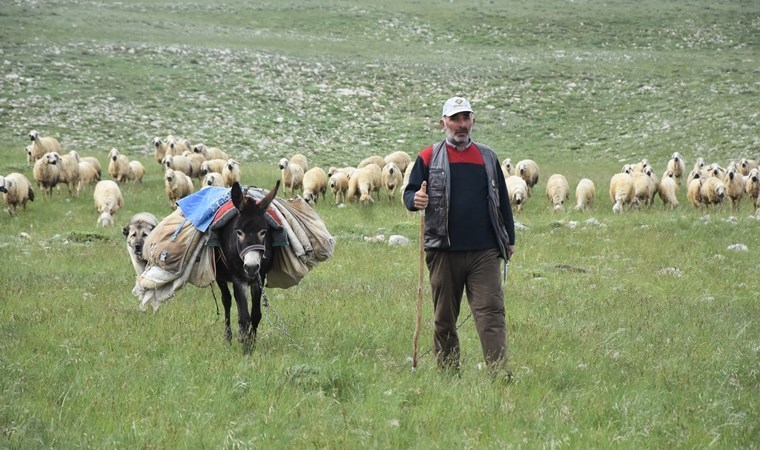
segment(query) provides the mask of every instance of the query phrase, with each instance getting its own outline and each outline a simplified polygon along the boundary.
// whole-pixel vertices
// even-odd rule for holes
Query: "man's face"
[[[450,116],[444,116],[441,120],[441,125],[444,129],[447,137],[450,141],[457,145],[466,145],[470,139],[470,135],[474,122],[474,115],[470,112],[461,112]]]

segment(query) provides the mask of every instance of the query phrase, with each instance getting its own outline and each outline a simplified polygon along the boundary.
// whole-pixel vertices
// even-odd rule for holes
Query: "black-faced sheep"
[[[658,185],[657,191],[665,207],[669,207],[673,209],[679,206],[680,204],[677,198],[677,193],[678,185],[674,174],[672,170],[668,169],[663,176]]]
[[[310,204],[314,205],[317,203],[320,193],[324,201],[328,183],[328,178],[326,172],[320,167],[312,167],[303,175],[303,198]]]
[[[702,184],[700,192],[702,204],[715,206],[721,205],[726,195],[726,191],[727,189],[725,183],[720,179],[716,177],[708,177]]]
[[[346,194],[348,190],[349,184],[349,179],[348,175],[344,172],[335,172],[329,179],[330,188],[334,195],[335,201],[335,205],[346,201]]]
[[[393,162],[396,166],[402,175],[406,169],[412,162],[411,156],[404,151],[394,151],[384,157],[384,163],[383,167],[389,163]]]
[[[592,207],[595,199],[595,186],[592,180],[583,177],[578,183],[575,190],[576,204],[575,209],[580,211],[588,209]]]
[[[35,161],[34,157],[32,153],[32,146],[31,144],[25,147],[25,151],[27,163],[29,167],[33,167]]]
[[[242,177],[240,165],[236,160],[232,159],[228,159],[226,163],[222,169],[222,178],[226,187],[231,187],[236,182],[240,182]]]
[[[521,177],[525,180],[527,185],[529,189],[529,195],[533,187],[539,182],[540,172],[538,164],[534,161],[530,159],[525,159],[518,162],[515,166],[515,174]]]
[[[198,178],[202,178],[201,171],[201,165],[207,160],[203,154],[199,153],[186,152],[182,155],[189,159],[191,167],[192,176]]]
[[[514,175],[513,169],[511,161],[511,158],[506,158],[502,161],[501,165],[502,171],[505,178],[505,179],[509,177],[510,176]]]
[[[505,174],[506,178],[505,180],[511,204],[518,212],[522,211],[528,198],[528,189],[527,184],[523,178],[517,175],[507,175]]]
[[[157,162],[161,165],[163,165],[163,160],[166,155],[168,147],[168,143],[166,141],[162,140],[158,137],[154,137],[152,141],[152,145],[154,146],[155,150],[155,158]]]
[[[547,182],[546,193],[548,200],[552,203],[554,211],[564,211],[564,203],[569,197],[569,184],[567,179],[564,175],[558,174],[552,174]]]
[[[387,191],[389,201],[393,201],[395,198],[396,191],[400,188],[403,182],[403,172],[397,165],[397,164],[391,161],[386,164],[382,169],[381,174],[382,185]]]
[[[743,157],[740,161],[739,171],[741,175],[746,176],[750,173],[752,169],[758,168],[758,161],[749,159]]]
[[[199,143],[193,147],[193,151],[198,154],[201,154],[207,160],[219,159],[224,160],[230,159],[227,153],[216,147],[209,147],[202,143]]]
[[[108,173],[111,178],[119,183],[124,182],[128,179],[129,173],[129,161],[127,157],[121,154],[119,150],[115,148],[111,148],[108,157],[109,161],[108,168]]]
[[[713,163],[708,166],[707,171],[710,177],[716,177],[723,181],[724,177],[725,179],[726,169],[721,166],[717,163]]]
[[[126,247],[135,271],[138,276],[144,272],[147,264],[147,259],[142,255],[144,241],[150,233],[157,225],[158,221],[153,214],[146,212],[142,212],[134,215],[130,220],[127,226],[123,228],[122,232],[126,239]]]
[[[185,151],[191,152],[193,151],[191,143],[186,139],[177,138],[173,135],[169,135],[166,140],[168,145],[167,151],[167,155],[182,155]]]
[[[192,163],[190,159],[183,155],[168,155],[168,154],[164,157],[163,164],[166,169],[170,169],[181,172],[190,177],[194,176]]]
[[[31,154],[35,161],[43,157],[46,153],[55,152],[62,154],[61,145],[57,139],[49,136],[45,137],[40,136],[39,132],[33,129],[28,135],[28,136],[32,142]]]
[[[109,227],[113,225],[114,214],[124,206],[123,196],[117,183],[111,180],[101,180],[95,187],[93,196],[96,209],[100,215],[97,221],[97,225],[103,227]]]
[[[201,187],[204,188],[212,186],[225,187],[224,181],[221,173],[217,172],[209,172],[205,174],[205,175],[201,183]]]
[[[165,186],[165,191],[171,208],[176,209],[178,200],[191,194],[194,190],[192,179],[180,171],[176,171],[172,169],[166,169],[164,174]]]
[[[223,169],[227,162],[227,159],[211,159],[203,162],[200,167],[200,174],[203,178],[209,173],[213,172],[222,173]]]
[[[755,203],[757,205],[760,200],[760,169],[754,167],[749,173],[745,179],[745,191],[748,195]]]
[[[49,198],[52,197],[52,188],[57,186],[59,178],[59,156],[57,152],[51,152],[44,154],[41,158],[36,161],[33,170],[33,176],[43,194],[43,199],[46,192],[47,192]]]
[[[624,207],[632,202],[634,189],[633,177],[627,173],[622,172],[614,174],[610,182],[610,198],[613,203],[613,213],[621,213],[624,211]]]
[[[301,189],[305,172],[301,165],[292,162],[286,158],[282,158],[279,163],[279,167],[281,172],[281,178],[283,186],[283,190],[291,195],[295,194],[295,191]]]
[[[18,205],[21,205],[25,211],[27,201],[34,201],[34,192],[31,184],[27,178],[22,174],[14,172],[4,177],[0,175],[0,190],[3,194],[4,202],[9,206],[8,211],[11,216],[16,216]]]
[[[666,172],[668,171],[672,171],[674,180],[680,185],[681,180],[685,172],[685,166],[686,162],[679,152],[674,152],[671,157],[667,164]]]
[[[739,170],[739,166],[735,162],[731,162],[726,169],[726,174],[723,180],[726,185],[727,190],[726,193],[730,201],[731,209],[735,210],[739,208],[740,202],[745,192],[745,180]]]

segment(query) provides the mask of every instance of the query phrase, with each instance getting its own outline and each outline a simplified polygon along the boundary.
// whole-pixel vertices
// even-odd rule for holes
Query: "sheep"
[[[328,180],[327,173],[320,167],[313,167],[304,174],[302,183],[303,189],[303,198],[310,204],[316,205],[320,193],[324,201],[324,199],[328,184]]]
[[[181,155],[185,157],[189,160],[191,169],[192,176],[201,179],[203,175],[201,175],[201,165],[207,160],[203,154],[199,153],[186,152]]]
[[[349,179],[349,185],[346,197],[349,201],[354,201],[358,199],[363,205],[368,205],[375,202],[372,196],[372,192],[377,192],[382,182],[382,177],[381,170],[376,164],[371,163],[356,171]]]
[[[142,183],[143,178],[145,173],[145,168],[140,162],[136,160],[130,161],[128,166],[129,168],[127,178],[127,180]]]
[[[204,177],[209,173],[213,172],[222,173],[223,169],[227,162],[227,159],[211,159],[203,162],[200,167],[200,176]]]
[[[720,179],[716,177],[710,177],[703,182],[700,190],[701,200],[704,205],[712,205],[714,207],[721,205],[726,195],[727,188],[724,182]]]
[[[172,135],[168,135],[166,140],[168,145],[167,154],[172,156],[181,155],[186,151],[192,152],[193,151],[191,143],[185,139],[181,139],[177,138]]]
[[[58,184],[65,183],[70,197],[75,197],[78,192],[77,191],[79,180],[79,169],[78,154],[74,153],[74,155],[70,154],[59,155],[58,153],[54,153],[59,157],[59,175]]]
[[[517,175],[506,176],[505,180],[511,205],[515,207],[518,212],[522,211],[527,200],[528,196],[528,188],[524,179]]]
[[[207,147],[204,143],[199,143],[193,147],[193,152],[203,155],[206,160],[218,159],[225,160],[230,159],[227,153],[216,147]]]
[[[681,180],[685,172],[685,161],[679,152],[675,151],[671,156],[671,159],[668,161],[666,171],[672,171],[674,180],[680,185]]]
[[[118,149],[112,147],[107,158],[109,159],[108,170],[109,176],[114,180],[120,183],[127,181],[129,174],[129,162],[128,158],[120,153]]]
[[[674,172],[672,169],[668,169],[663,176],[658,185],[657,191],[665,207],[669,207],[672,209],[677,208],[680,204],[677,198],[677,192],[678,186]]]
[[[190,177],[194,176],[193,172],[193,168],[191,160],[187,157],[182,155],[168,155],[164,157],[163,163],[164,167],[170,169],[181,172]]]
[[[731,162],[726,170],[726,174],[723,180],[726,185],[727,190],[726,193],[730,201],[731,210],[738,210],[740,202],[745,191],[745,181],[740,172],[740,166],[733,162]]]
[[[706,165],[705,161],[702,157],[698,157],[695,162],[693,169],[694,170],[699,171],[703,170]]]
[[[4,202],[9,206],[8,211],[11,216],[17,216],[17,210],[19,203],[26,211],[26,202],[35,200],[34,192],[30,182],[22,173],[13,172],[4,177],[0,175],[0,190],[3,194]]]
[[[753,168],[749,173],[745,179],[745,191],[752,200],[753,198],[755,203],[757,206],[760,201],[760,168]]]
[[[554,211],[564,211],[564,203],[569,197],[569,184],[567,179],[564,175],[558,174],[553,174],[547,181],[546,192],[547,197],[552,204]]]
[[[177,208],[176,201],[189,195],[194,191],[194,186],[191,178],[186,175],[182,172],[167,168],[164,173],[165,187],[165,191],[167,195],[170,206],[173,210]]]
[[[634,189],[633,177],[627,173],[622,172],[614,175],[613,176],[610,181],[610,192],[609,190],[611,201],[614,203],[613,208],[613,213],[621,213],[624,211],[624,207],[632,202]]]
[[[35,161],[34,157],[32,153],[32,146],[31,144],[27,146],[26,145],[25,150],[26,158],[28,167],[33,167]]]
[[[126,247],[135,271],[138,276],[144,272],[147,264],[147,260],[142,254],[144,241],[150,233],[157,225],[158,221],[154,215],[148,212],[141,212],[132,216],[127,226],[123,228],[122,233],[125,237],[126,241]]]
[[[349,178],[357,169],[357,168],[349,166],[340,168],[333,166],[331,166],[328,171],[328,178],[335,174],[335,173],[340,172],[344,173]]]
[[[31,154],[35,161],[40,159],[47,153],[53,152],[62,153],[62,149],[60,143],[56,138],[47,136],[42,138],[37,130],[31,130],[28,136],[32,142]]]
[[[79,181],[77,187],[77,195],[81,194],[84,187],[88,185],[93,185],[100,181],[100,177],[96,169],[89,163],[83,160],[78,163],[79,169]]]
[[[388,196],[389,202],[394,200],[396,192],[401,186],[403,182],[403,172],[393,161],[389,162],[382,168],[381,175],[382,184],[388,192]]]
[[[330,188],[335,198],[335,205],[346,201],[346,195],[349,185],[349,178],[347,174],[343,172],[335,172],[329,179]]]
[[[689,181],[687,188],[687,200],[696,208],[701,209],[702,205],[701,192],[701,188],[704,178],[697,176]]]
[[[286,158],[282,158],[279,163],[279,167],[281,172],[281,177],[284,191],[288,191],[292,196],[294,192],[302,187],[303,177],[305,172],[301,165],[292,162]]]
[[[595,186],[592,180],[583,177],[578,183],[575,190],[576,204],[575,209],[580,211],[592,208],[595,197]]]
[[[163,160],[166,155],[168,148],[168,144],[166,141],[162,141],[159,137],[154,137],[152,141],[152,145],[154,146],[155,150],[155,158],[157,162],[161,165],[163,165]]]
[[[381,157],[376,155],[373,155],[362,160],[357,166],[359,169],[364,167],[370,164],[374,164],[378,166],[378,168],[382,168],[385,164],[385,160]]]
[[[406,169],[412,162],[411,156],[407,153],[403,151],[394,151],[384,157],[384,165],[380,166],[382,168],[387,164],[393,162],[397,167],[400,173],[403,174]]]
[[[295,154],[290,158],[289,163],[293,163],[298,165],[303,169],[304,175],[309,169],[308,161],[306,156],[302,154]]]
[[[226,187],[231,187],[236,182],[240,183],[241,179],[241,173],[240,164],[236,160],[232,159],[228,159],[221,172],[223,181]]]
[[[502,161],[501,165],[502,171],[505,178],[505,179],[509,177],[510,176],[514,175],[513,169],[511,161],[511,158],[506,158]]]
[[[751,160],[743,157],[740,161],[740,165],[739,170],[742,176],[748,176],[752,169],[758,168],[758,162],[755,160]]]
[[[98,179],[102,178],[102,167],[100,161],[95,157],[89,156],[87,157],[82,157],[78,158],[79,163],[80,162],[84,162],[88,163],[95,169],[97,173]]]
[[[641,173],[645,172],[647,168],[651,167],[647,159],[642,159],[641,161],[633,165],[633,171],[636,172],[641,172]]]
[[[635,171],[631,174],[633,181],[633,193],[632,204],[638,207],[643,204],[649,206],[651,206],[653,198],[657,191],[657,187],[654,181],[647,173]]]
[[[716,177],[722,180],[725,178],[726,170],[717,163],[713,163],[708,166],[707,171],[710,177]]]
[[[113,225],[113,220],[115,213],[124,206],[124,200],[118,184],[112,180],[102,180],[97,183],[93,192],[94,203],[97,211],[100,215],[97,221],[97,226],[104,227],[109,227]]]
[[[538,183],[540,174],[539,166],[533,160],[525,159],[518,162],[515,167],[515,171],[516,175],[520,176],[525,180],[528,187],[528,195],[530,195],[532,188]]]
[[[692,169],[687,177],[687,187],[688,187],[693,179],[701,179],[703,180],[709,176],[706,170],[702,169],[700,169],[694,168],[696,169]]]
[[[225,187],[224,181],[221,173],[217,172],[208,172],[204,177],[201,184],[202,188],[205,188],[211,186]]]
[[[44,196],[45,192],[47,192],[49,198],[52,197],[52,188],[57,186],[59,178],[59,167],[58,163],[59,157],[57,152],[49,152],[35,162],[33,170],[33,176]]]

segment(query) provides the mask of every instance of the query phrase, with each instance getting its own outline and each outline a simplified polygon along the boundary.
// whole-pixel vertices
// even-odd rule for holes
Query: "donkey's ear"
[[[259,203],[259,207],[265,210],[267,210],[272,202],[276,196],[276,194],[280,185],[280,180],[277,180],[275,187],[270,191],[265,196]]]
[[[241,187],[238,182],[234,182],[231,188],[231,197],[233,204],[238,210],[242,209],[244,202],[244,195]]]

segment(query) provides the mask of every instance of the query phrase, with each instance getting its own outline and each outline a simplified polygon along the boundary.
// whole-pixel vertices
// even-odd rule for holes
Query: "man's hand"
[[[423,181],[419,190],[415,192],[414,197],[414,204],[415,208],[419,210],[423,210],[427,208],[428,202],[428,196],[426,192],[426,185],[427,185],[426,181]]]

